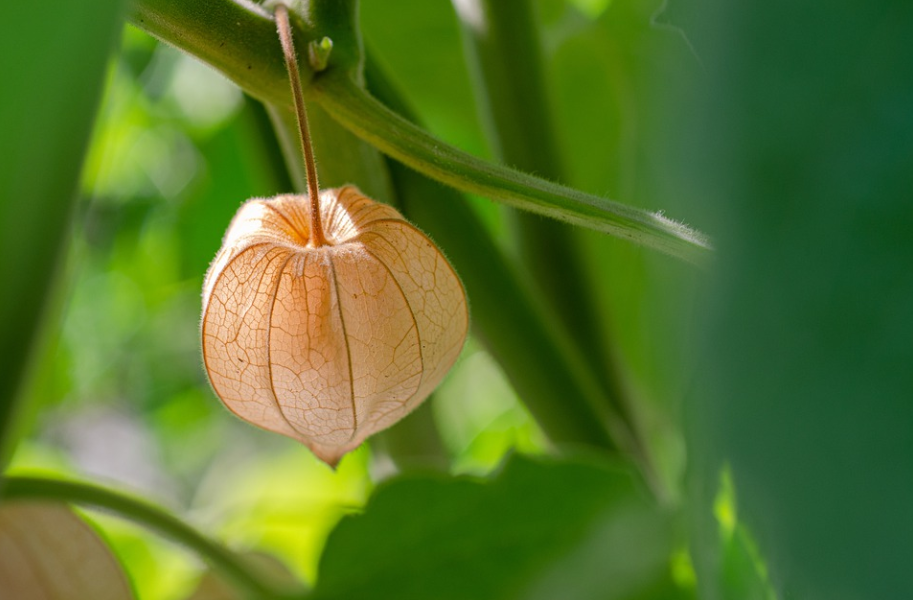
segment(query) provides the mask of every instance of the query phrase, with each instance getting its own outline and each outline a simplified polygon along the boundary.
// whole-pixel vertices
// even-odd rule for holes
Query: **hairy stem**
[[[308,124],[307,114],[302,91],[297,58],[291,31],[287,6],[280,4],[276,8],[275,13],[277,28],[284,56],[294,102],[307,180],[310,220],[310,244],[316,248],[327,244],[321,221],[319,188],[312,144]]]
[[[705,236],[664,216],[614,202],[532,176],[513,169],[481,160],[444,143],[390,110],[346,78],[328,74],[314,79],[308,91],[310,97],[347,128],[385,153],[429,177],[466,192],[491,198],[509,205],[573,224],[605,232],[695,263],[705,260],[711,247]]]
[[[336,51],[353,45],[334,40],[334,50],[326,70],[315,75],[309,69],[305,78],[304,96],[315,101],[348,129],[385,153],[432,178],[466,192],[482,195],[531,212],[611,234],[692,262],[701,262],[707,257],[710,246],[706,236],[660,215],[607,200],[480,160],[444,143],[390,111],[357,85],[352,78],[359,59],[356,50]],[[263,9],[244,0],[134,0],[130,22],[213,65],[256,98],[290,109],[283,58],[274,43],[275,25]],[[345,26],[335,22],[328,25],[339,29],[326,32],[302,28],[300,36],[309,41],[327,35],[344,38],[349,33]]]
[[[128,3],[128,19],[133,25],[190,54],[220,71],[256,98],[290,107],[288,95],[288,81],[281,49],[275,44],[276,26],[268,11],[248,0],[136,0]],[[305,64],[304,81],[310,80],[312,74]]]

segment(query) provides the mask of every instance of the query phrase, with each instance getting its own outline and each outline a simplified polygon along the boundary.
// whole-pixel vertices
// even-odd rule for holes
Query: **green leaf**
[[[579,572],[573,568],[576,560],[587,560],[601,568],[594,576],[596,598],[622,598],[648,587],[668,571],[669,532],[667,519],[645,497],[626,471],[583,459],[561,463],[513,456],[493,479],[448,478],[441,476],[406,476],[378,487],[364,514],[344,519],[330,537],[321,564],[315,598],[359,598],[365,600],[393,598],[486,599],[553,597],[552,590],[574,590]],[[561,597],[586,597],[572,593]]]
[[[122,0],[101,0],[89,3],[64,3],[41,11],[28,3],[4,3],[0,11],[0,19],[8,25],[0,39],[0,70],[4,75],[4,90],[0,97],[0,210],[0,278],[6,291],[0,297],[0,465],[5,464],[13,440],[8,437],[29,361],[36,347],[36,336],[58,269],[58,262],[69,235],[69,224],[76,193],[76,184],[101,90],[105,65],[120,28]]]
[[[65,505],[31,502],[16,502],[0,505],[0,587],[5,597],[26,600],[129,600],[134,597],[123,571],[106,545],[93,530]]]
[[[682,186],[694,188],[720,226],[720,254],[723,258],[703,329],[707,352],[693,408],[695,423],[691,439],[697,474],[692,499],[706,515],[708,489],[724,462],[730,464],[742,518],[754,534],[780,597],[808,600],[889,599],[913,597],[913,293],[913,79],[913,3],[883,0],[864,3],[840,0],[822,7],[784,0],[756,4],[706,0],[689,9],[691,35],[709,70],[701,91],[708,95],[686,131],[692,150],[681,153]],[[722,596],[712,594],[712,576],[705,578],[708,600]],[[706,144],[702,157],[692,152],[698,138]]]

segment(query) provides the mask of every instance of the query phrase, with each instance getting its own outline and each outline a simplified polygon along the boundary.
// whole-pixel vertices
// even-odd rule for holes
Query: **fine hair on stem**
[[[310,223],[309,222],[310,234],[309,244],[314,247],[319,247],[327,244],[321,223],[319,187],[315,162],[305,106],[303,96],[297,59],[290,25],[288,9],[284,4],[278,4],[275,10],[277,29],[285,60],[294,101],[307,180]]]

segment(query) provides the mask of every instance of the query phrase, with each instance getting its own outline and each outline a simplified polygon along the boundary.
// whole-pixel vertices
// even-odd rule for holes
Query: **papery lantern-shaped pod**
[[[299,440],[331,466],[374,433],[395,423],[419,405],[441,381],[458,356],[467,333],[468,317],[464,290],[455,272],[435,245],[391,207],[366,198],[356,187],[348,186],[320,193],[320,208],[326,245],[310,246],[307,197],[286,194],[269,199],[252,199],[244,204],[233,219],[220,250],[206,276],[203,291],[202,339],[204,362],[214,390],[232,412],[258,426]]]

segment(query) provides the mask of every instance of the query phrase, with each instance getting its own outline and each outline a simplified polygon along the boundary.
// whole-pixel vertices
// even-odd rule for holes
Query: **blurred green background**
[[[903,2],[804,4],[779,0],[753,5],[710,0],[537,0],[536,7],[560,168],[570,186],[680,218],[713,234],[719,258],[704,271],[589,231],[574,232],[590,302],[599,310],[591,329],[612,344],[658,469],[673,534],[638,516],[617,521],[638,526],[618,533],[610,520],[586,522],[524,597],[854,599],[913,597],[913,283],[913,41],[913,5]],[[344,515],[361,511],[374,489],[397,470],[382,450],[359,449],[332,472],[295,443],[237,421],[215,399],[201,367],[198,331],[202,278],[232,214],[245,199],[288,191],[292,186],[265,110],[213,70],[127,25],[105,73],[104,89],[72,216],[72,231],[66,235],[66,203],[46,211],[49,227],[20,240],[29,205],[3,188],[3,270],[29,270],[28,255],[51,265],[56,243],[66,246],[57,286],[23,288],[22,304],[50,307],[31,366],[11,472],[40,471],[90,478],[159,502],[234,548],[267,550],[312,583],[327,536]],[[361,18],[368,50],[432,132],[457,147],[491,159],[454,8],[447,1],[361,0]],[[472,339],[431,404],[453,473],[488,474],[513,450],[537,456],[553,450],[479,340]],[[92,513],[131,576],[141,600],[185,599],[205,569],[197,557],[132,525]],[[615,498],[613,488],[582,467],[563,478],[517,462],[503,488],[524,498],[523,477],[539,478],[560,492],[542,499],[573,512],[598,514],[582,497]],[[420,497],[456,509],[484,492],[433,479],[386,490],[381,498]],[[29,320],[22,319],[2,303],[4,363],[15,375],[27,356]],[[488,200],[473,198],[469,202],[509,257],[521,253],[510,219]],[[659,574],[655,583],[612,595],[604,570],[621,556],[643,557],[629,572]],[[20,113],[43,106],[61,119],[74,104],[27,104],[10,93],[1,102],[4,131],[12,131]],[[332,594],[358,526],[346,520],[327,570],[327,598]],[[359,523],[377,536],[393,535],[383,525],[403,516],[378,499],[377,515]],[[25,151],[6,146],[1,175],[12,177]],[[41,156],[18,169],[40,183],[44,176]],[[80,134],[53,128],[35,135],[78,141]],[[62,90],[74,86],[57,71],[42,71]],[[437,523],[429,510],[427,530],[458,535]],[[363,553],[365,564],[384,564],[384,557]],[[93,60],[101,65],[106,42],[98,42]],[[5,7],[7,23],[26,17]],[[93,100],[87,95],[78,108],[88,115]]]

